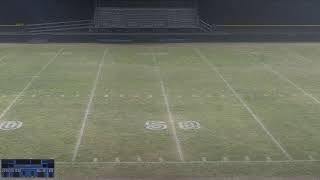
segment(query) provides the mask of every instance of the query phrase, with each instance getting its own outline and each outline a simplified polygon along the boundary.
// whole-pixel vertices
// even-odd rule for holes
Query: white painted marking
[[[167,55],[170,53],[166,52],[162,52],[154,53],[156,52],[152,53],[147,53],[141,52],[143,53],[135,53],[138,55],[147,55],[148,56],[153,55],[160,56]]]
[[[250,157],[249,156],[245,156],[245,161],[250,161]]]
[[[158,158],[159,162],[164,162],[163,158],[161,157]]]
[[[203,162],[207,162],[207,158],[206,157],[202,157],[201,159]]]
[[[299,53],[298,53],[295,51],[294,51],[287,47],[281,47],[281,49],[294,55],[295,56],[297,57],[294,57],[300,60],[301,59],[304,61],[308,61],[306,62],[311,63],[314,61],[304,56]],[[284,57],[288,60],[289,60],[289,57]]]
[[[314,156],[309,155],[308,158],[311,160],[316,160],[312,157]]]
[[[56,162],[57,164],[70,166],[71,165],[82,165],[86,166],[97,165],[119,164],[204,164],[202,163],[211,164],[249,164],[247,163],[254,164],[271,164],[269,163],[278,164],[284,163],[286,164],[291,163],[289,164],[298,163],[319,163],[320,161],[320,160],[282,160],[262,161],[205,161],[207,162],[199,161],[148,161],[150,162],[124,161],[120,162],[119,158],[116,158],[116,161],[112,162],[113,161],[105,162]]]
[[[201,128],[201,126],[199,122],[195,121],[182,121],[184,122],[179,122],[178,124],[180,129],[187,130],[196,130]]]
[[[274,143],[282,152],[289,160],[293,160],[292,156],[289,154],[281,144],[273,135],[263,123],[260,119],[248,105],[242,98],[235,90],[230,84],[223,76],[215,65],[208,60],[206,56],[202,54],[202,52],[198,49],[194,48],[194,49],[199,56],[203,61],[206,64],[215,72],[226,85],[229,89],[243,106],[251,115],[255,121],[259,124],[262,129],[270,138]]]
[[[98,158],[94,158],[93,161],[94,162],[98,162]]]
[[[23,123],[19,121],[3,121],[1,122],[0,123],[0,130],[11,131],[11,130],[15,130],[21,128]]]
[[[164,82],[162,78],[161,71],[155,55],[155,54],[152,53],[152,59],[154,63],[155,67],[155,70],[158,76],[163,97],[166,109],[169,121],[170,121],[172,134],[176,144],[176,147],[179,158],[182,161],[184,161],[184,156],[182,151],[181,144],[179,137],[178,138],[176,127],[174,118],[171,111],[169,100],[164,83]]]
[[[108,95],[104,95],[105,98],[108,98],[110,96]]]
[[[9,56],[7,55],[3,55],[5,56],[0,57],[0,62],[1,62]]]
[[[72,156],[72,161],[75,161],[78,154],[79,148],[81,143],[85,128],[87,123],[88,117],[91,111],[92,105],[93,100],[95,96],[96,90],[101,73],[104,62],[105,57],[108,51],[107,47],[104,51],[103,56],[99,64],[99,66],[97,72],[96,77],[93,83],[93,86],[91,91],[90,96],[85,113],[83,119],[81,128],[77,140],[78,138],[76,145],[74,149],[73,158]]]
[[[163,130],[167,129],[167,127],[166,122],[160,121],[149,121],[145,123],[145,128],[149,130],[160,131],[158,130]]]
[[[118,157],[116,157],[115,160],[116,163],[119,163],[120,162],[120,158]]]
[[[228,157],[223,157],[223,161],[229,161]]]
[[[320,104],[320,100],[315,97],[311,94],[307,92],[302,88],[298,85],[285,76],[280,73],[272,68],[272,67],[264,63],[262,63],[266,69],[270,70],[273,73],[281,79],[289,83],[290,84],[302,93],[307,96],[314,101],[319,104]]]
[[[12,107],[14,106],[18,99],[24,95],[25,91],[29,89],[34,81],[35,81],[36,77],[39,77],[42,72],[51,64],[52,64],[63,51],[63,48],[59,50],[54,57],[49,60],[49,62],[42,67],[41,70],[36,73],[21,91],[11,102],[3,111],[0,115],[0,120],[1,122],[3,118]]]
[[[266,157],[266,161],[268,162],[272,161],[271,157]]]
[[[122,98],[125,96],[121,94],[119,97]]]
[[[142,160],[140,156],[137,156],[137,160],[138,162],[142,162]]]

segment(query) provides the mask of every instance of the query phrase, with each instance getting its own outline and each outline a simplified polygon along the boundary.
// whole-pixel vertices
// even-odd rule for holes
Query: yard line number
[[[168,127],[167,123],[163,121],[147,121],[144,126],[146,128],[144,129],[155,131],[166,130]],[[179,128],[183,130],[196,130],[201,128],[201,126],[199,122],[195,121],[181,121],[183,122],[178,122]]]

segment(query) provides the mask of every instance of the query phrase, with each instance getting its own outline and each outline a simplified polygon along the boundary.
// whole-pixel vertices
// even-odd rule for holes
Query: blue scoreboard
[[[54,160],[50,159],[43,160],[37,159],[3,159],[5,160],[1,160],[1,176],[4,178],[53,178],[54,176]]]

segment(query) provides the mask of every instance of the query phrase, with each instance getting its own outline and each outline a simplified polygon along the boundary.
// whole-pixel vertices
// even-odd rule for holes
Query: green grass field
[[[57,166],[57,178],[78,177],[97,177],[101,178],[114,177],[232,177],[314,177],[320,175],[320,44],[314,43],[196,43],[192,44],[0,44],[0,158],[55,158]]]

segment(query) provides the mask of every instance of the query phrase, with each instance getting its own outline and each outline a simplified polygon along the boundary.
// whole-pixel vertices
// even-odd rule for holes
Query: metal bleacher
[[[116,2],[110,1],[101,1],[97,5],[95,9],[94,20],[94,27],[97,29],[143,29],[164,29],[168,30],[172,29],[181,30],[190,30],[197,31],[201,30],[200,26],[201,22],[199,17],[198,10],[196,3],[192,0],[188,0],[178,1],[179,0],[171,1],[166,0],[158,1],[152,1],[145,3],[142,1],[136,1],[134,3],[127,1],[120,1]]]

